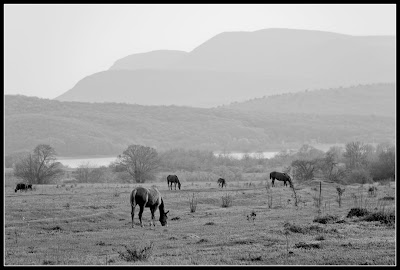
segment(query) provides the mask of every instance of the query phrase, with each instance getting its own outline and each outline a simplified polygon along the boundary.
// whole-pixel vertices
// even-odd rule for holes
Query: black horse
[[[167,178],[168,188],[169,186],[172,191],[172,184],[175,183],[175,191],[176,189],[176,185],[178,184],[179,191],[181,189],[181,185],[179,180],[177,176],[175,175],[168,175]]]
[[[219,178],[217,181],[217,183],[220,185],[218,186],[223,188],[225,186],[226,188],[227,183],[226,185],[226,180],[222,178]]]
[[[287,183],[288,181],[291,186],[292,184],[291,178],[288,174],[274,171],[270,173],[270,179],[272,179],[272,184],[273,188],[274,186],[275,179],[284,182],[284,186],[287,186]]]
[[[27,191],[28,189],[32,190],[32,184],[18,183],[15,189],[15,193],[16,192],[19,190],[23,191],[21,190],[23,190]]]
[[[155,210],[159,209],[160,216],[159,220],[162,226],[167,225],[167,214],[169,211],[165,212],[163,199],[160,192],[155,188],[148,189],[143,187],[134,188],[130,194],[131,211],[132,223],[132,229],[134,226],[134,213],[136,205],[139,205],[140,208],[139,215],[140,224],[143,228],[142,218],[142,214],[145,207],[149,207],[151,212],[152,218],[150,224],[151,225],[155,226]]]

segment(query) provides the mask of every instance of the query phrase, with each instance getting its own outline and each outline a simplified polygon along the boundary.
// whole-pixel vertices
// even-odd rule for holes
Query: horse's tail
[[[136,204],[135,200],[135,196],[137,191],[136,188],[132,190],[130,196],[130,202],[131,206],[135,206]]]
[[[272,179],[272,173],[270,173],[270,179]]]

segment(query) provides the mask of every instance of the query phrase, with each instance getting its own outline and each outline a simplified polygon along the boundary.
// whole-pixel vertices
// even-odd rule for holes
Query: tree
[[[88,183],[89,181],[89,177],[92,170],[90,167],[90,166],[89,162],[85,163],[82,163],[76,170],[74,174],[75,174],[75,178],[79,181],[78,182],[84,183]]]
[[[143,183],[147,180],[156,178],[154,174],[159,167],[160,161],[157,151],[153,148],[140,145],[130,145],[122,154],[118,156],[118,165],[128,172],[133,178],[137,183]]]
[[[325,154],[325,158],[318,159],[318,166],[321,171],[326,178],[332,181],[337,181],[339,177],[343,177],[343,170],[342,170],[338,167],[339,161],[341,154],[341,148],[339,147],[334,146],[329,149]]]
[[[395,163],[396,155],[395,146],[391,146],[389,149],[389,147],[378,152],[378,159],[371,164],[371,167],[370,171],[373,179],[376,180],[386,179],[390,178],[394,178],[395,172]]]
[[[293,168],[293,173],[295,178],[301,180],[309,180],[313,178],[314,176],[314,172],[316,164],[316,160],[296,160],[291,163],[292,170]]]
[[[17,162],[15,163],[14,174],[17,177],[21,178],[30,184],[46,184],[51,182],[51,181],[64,174],[61,164],[57,162],[55,157],[56,153],[54,149],[49,145],[43,144],[39,144],[33,151],[33,153],[30,153],[23,157]]]
[[[345,157],[346,161],[346,168],[352,170],[350,169],[354,169],[362,167],[366,165],[367,157],[369,153],[370,149],[365,145],[361,142],[357,141],[353,142],[351,142],[347,143],[345,147],[345,151],[343,155]]]

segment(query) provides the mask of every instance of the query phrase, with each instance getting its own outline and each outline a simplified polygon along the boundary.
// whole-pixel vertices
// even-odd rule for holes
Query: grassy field
[[[316,207],[320,181],[313,181],[306,184],[296,184],[296,193],[300,201],[296,208],[292,190],[279,182],[267,191],[266,181],[254,181],[250,179],[240,182],[228,182],[228,188],[220,189],[216,182],[184,182],[181,190],[168,190],[166,181],[141,185],[146,187],[157,186],[164,198],[166,208],[169,212],[168,227],[162,227],[158,221],[160,213],[156,212],[157,227],[149,227],[150,212],[147,207],[143,214],[144,228],[140,228],[137,212],[135,216],[135,228],[131,228],[129,193],[136,184],[84,184],[59,186],[53,185],[36,186],[33,191],[15,193],[13,184],[5,184],[4,225],[5,235],[4,264],[9,265],[44,265],[48,264],[67,265],[274,265],[396,265],[396,247],[395,226],[384,224],[379,221],[365,221],[357,217],[346,218],[350,210],[358,203],[371,210],[378,209],[395,210],[395,182],[377,184],[377,196],[368,196],[368,185],[345,186],[341,208],[336,200],[336,184],[322,182],[322,199],[320,207]],[[329,215],[336,216],[334,222],[323,224],[312,221],[317,217],[323,218]],[[137,255],[131,255],[132,262],[119,255],[128,251],[139,251]],[[222,197],[231,199],[231,207],[222,207]],[[197,205],[195,212],[190,212],[190,202],[193,198]]]

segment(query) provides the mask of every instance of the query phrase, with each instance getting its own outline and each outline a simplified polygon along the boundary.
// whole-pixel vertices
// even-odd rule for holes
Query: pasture
[[[292,189],[283,186],[283,182],[276,182],[274,187],[267,190],[266,185],[272,181],[253,181],[249,177],[247,181],[229,182],[227,188],[221,189],[216,182],[182,182],[181,190],[169,190],[166,181],[141,184],[145,187],[157,186],[163,196],[166,210],[170,211],[168,215],[168,227],[162,227],[158,220],[160,212],[156,212],[156,227],[149,226],[151,216],[149,208],[145,208],[143,215],[144,228],[139,227],[138,206],[135,213],[135,228],[131,228],[129,196],[131,189],[140,184],[83,184],[59,186],[53,185],[34,186],[34,191],[14,193],[14,186],[5,186],[4,224],[5,240],[4,261],[6,265],[179,265],[391,265],[396,265],[395,249],[396,245],[395,226],[389,226],[378,221],[365,221],[357,217],[346,217],[355,204],[361,203],[369,209],[385,209],[392,212],[395,208],[395,187],[395,182],[381,184],[375,183],[377,190],[376,196],[368,196],[368,185],[345,186],[341,208],[336,200],[336,184],[323,182],[320,207],[316,206],[316,198],[319,194],[319,180],[301,184],[294,182],[299,203],[295,207]],[[147,259],[127,261],[118,254],[128,249],[139,250],[147,247]],[[312,221],[317,217],[324,217],[329,215],[337,217],[335,221],[324,224]],[[232,204],[228,207],[222,207],[222,197]],[[195,212],[190,211],[190,202],[197,203]]]

